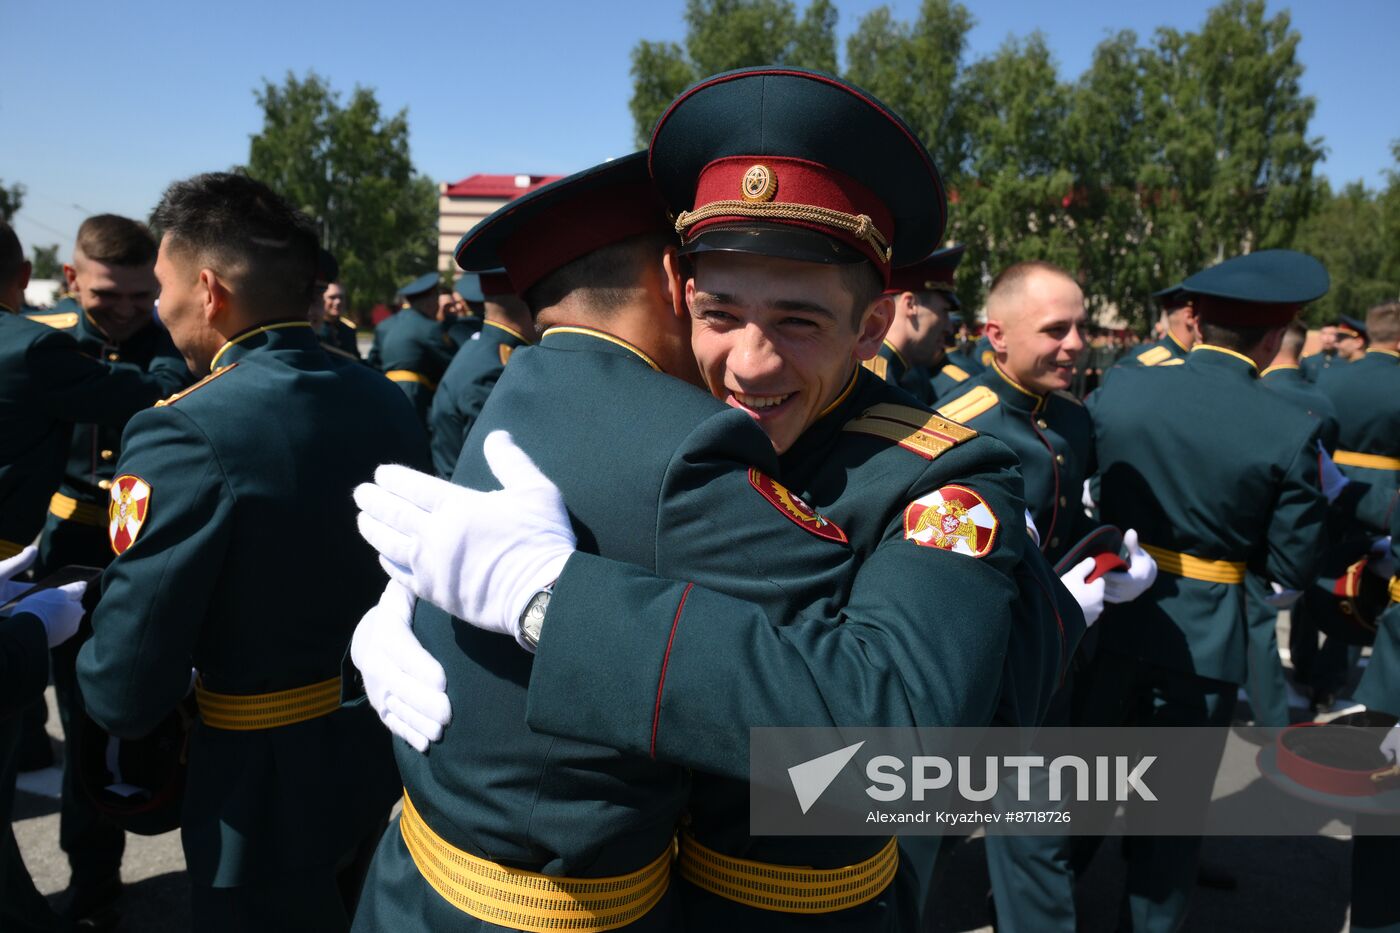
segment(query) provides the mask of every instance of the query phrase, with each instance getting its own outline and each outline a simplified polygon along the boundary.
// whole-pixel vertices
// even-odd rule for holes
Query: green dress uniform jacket
[[[1080,504],[1083,481],[1094,472],[1094,424],[1084,404],[1067,392],[1057,391],[1043,396],[1017,384],[994,362],[987,371],[963,384],[961,390],[940,403],[939,414],[1000,440],[1016,453],[1021,465],[1026,502],[1041,538],[1041,548],[1051,565],[1093,528]]]
[[[373,342],[367,361],[373,367],[381,371],[407,395],[419,415],[420,423],[426,426],[431,399],[457,348],[441,323],[410,308],[404,308],[379,324],[375,329]]]
[[[368,708],[337,708],[340,664],[357,621],[377,601],[383,578],[374,553],[357,534],[351,491],[385,461],[427,466],[426,439],[400,392],[359,364],[325,353],[304,320],[255,327],[232,339],[213,360],[214,373],[190,389],[133,418],[127,429],[113,497],[112,541],[117,554],[102,579],[102,598],[93,615],[93,636],[78,655],[79,681],[92,719],[117,737],[146,735],[185,698],[197,668],[203,692],[243,698],[331,682],[330,712],[287,725],[237,728],[211,726],[207,709],[191,731],[181,835],[190,877],[196,891],[195,928],[238,928],[259,910],[300,920],[306,929],[344,929],[346,917],[309,917],[297,899],[322,895],[349,854],[379,828],[398,791],[388,739]],[[199,893],[215,888],[247,892],[215,915],[201,914]],[[279,903],[258,889],[283,882]]]
[[[1335,407],[1330,398],[1321,390],[1305,378],[1300,366],[1279,365],[1269,367],[1259,375],[1264,386],[1279,393],[1319,419],[1321,423],[1320,438],[1328,452],[1335,451],[1339,442],[1340,428]]]
[[[1336,351],[1322,351],[1301,358],[1299,362],[1301,372],[1304,379],[1312,383],[1317,383],[1322,373],[1334,367],[1341,367],[1347,365],[1347,360],[1339,360]]]
[[[1344,474],[1353,480],[1369,484],[1370,489],[1356,506],[1356,517],[1371,531],[1381,535],[1389,527],[1390,513],[1400,480],[1400,352],[1374,348],[1367,351],[1363,358],[1345,366],[1328,369],[1319,378],[1318,387],[1333,401],[1340,429],[1334,458]]]
[[[1161,366],[1165,364],[1178,365],[1175,361],[1184,361],[1190,352],[1169,332],[1157,342],[1141,344],[1122,356],[1104,372],[1102,379],[1106,384],[1110,373],[1116,373],[1124,369]]]
[[[96,360],[82,352],[71,334],[13,313],[0,305],[0,559],[14,555],[39,533],[50,497],[61,483],[74,423],[99,424],[117,432],[130,416],[168,394],[169,379],[138,367]]]
[[[358,346],[356,326],[344,317],[328,318],[324,320],[321,330],[317,334],[319,341],[324,345],[358,360],[362,358]]]
[[[953,350],[948,353],[948,359],[971,376],[978,375],[987,368],[995,357],[995,352],[991,346],[989,338],[984,335],[978,338],[965,352],[961,350]]]
[[[805,692],[818,683],[808,664],[840,663],[815,646],[845,603],[860,617],[877,602],[892,631],[870,631],[868,650],[886,661],[847,675],[890,690],[886,700],[851,689],[836,717],[863,723],[925,705],[950,721],[987,721],[998,700],[997,681],[1017,596],[1020,522],[1010,524],[981,561],[903,542],[887,546],[885,576],[852,589],[854,559],[897,531],[905,502],[839,519],[774,479],[789,472],[748,417],[653,369],[648,360],[606,335],[560,327],[546,332],[539,347],[519,350],[486,405],[457,466],[453,481],[480,489],[494,485],[480,454],[480,438],[503,427],[560,487],[579,535],[579,549],[557,585],[555,603],[564,607],[533,659],[509,639],[448,623],[444,613],[419,603],[414,632],[444,665],[457,716],[427,756],[400,751],[407,794],[432,829],[456,848],[496,862],[551,875],[593,877],[631,873],[668,850],[686,800],[689,763],[742,776],[747,763],[747,726],[758,700],[772,716],[831,721],[826,697],[805,694],[790,706],[785,683]],[[959,472],[985,495],[997,513],[1021,508],[1009,453],[989,439],[972,438],[939,457],[937,473],[924,458],[878,438],[839,430],[870,404],[908,396],[865,374],[822,423],[794,448],[803,487],[821,481],[826,499],[870,484],[838,478],[854,462],[868,463],[891,499],[918,487],[918,478]],[[356,927],[376,930],[405,915],[461,925],[464,916],[420,880],[399,830],[388,832],[377,856]],[[891,617],[926,619],[920,600],[887,598],[901,558],[951,566],[967,589],[979,587],[979,624],[939,628],[940,650],[915,649],[927,627],[895,624]],[[881,848],[881,840],[806,840],[801,865],[851,865]],[[898,891],[890,889],[863,907],[825,918],[851,929],[896,929]],[[747,785],[727,780],[716,805],[743,800],[743,820],[724,831],[747,834]],[[638,929],[667,929],[677,921],[667,899],[634,923]],[[720,696],[697,681],[731,665],[753,665],[748,674],[719,673],[724,693],[742,684],[745,695]],[[905,686],[879,671],[906,666],[915,683]],[[801,610],[809,619],[780,638],[773,625],[796,620]],[[731,624],[737,611],[749,633],[736,644]],[[596,730],[604,746],[562,736]],[[707,723],[714,717],[728,734],[718,739]],[[866,628],[846,627],[853,647]],[[655,617],[655,625],[637,626],[637,613]],[[658,701],[658,673],[664,670],[665,695]],[[633,613],[595,612],[600,604]],[[764,667],[784,655],[783,671]]]
[[[1091,396],[1101,482],[1099,505],[1104,519],[1124,528],[1136,528],[1143,544],[1204,560],[1246,565],[1286,588],[1302,590],[1311,582],[1322,543],[1325,508],[1318,477],[1317,420],[1260,384],[1253,362],[1235,352],[1202,344],[1180,367],[1126,367],[1115,377],[1112,389]],[[1182,577],[1159,558],[1159,576],[1150,591],[1131,603],[1107,607],[1100,622],[1099,647],[1176,672],[1240,684],[1246,679],[1244,593],[1242,585]]]
[[[930,378],[931,394],[935,402],[955,394],[966,381],[971,377],[969,373],[945,355],[933,368]]]
[[[440,476],[450,479],[466,437],[514,351],[530,342],[523,335],[508,326],[487,320],[476,338],[468,340],[453,358],[444,375],[430,406],[429,423],[434,468]]]
[[[931,406],[933,399],[931,376],[923,366],[911,366],[900,352],[884,340],[876,356],[861,363],[864,367],[889,384],[898,386],[910,394],[921,406]]]

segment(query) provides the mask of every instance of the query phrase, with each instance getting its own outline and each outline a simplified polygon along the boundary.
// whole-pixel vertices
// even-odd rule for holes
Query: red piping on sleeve
[[[693,586],[693,583],[686,585],[679,602],[673,622],[662,664],[659,678],[652,725],[650,748],[650,757],[655,760],[656,752],[656,742],[664,685],[669,659],[675,636],[687,597]]]

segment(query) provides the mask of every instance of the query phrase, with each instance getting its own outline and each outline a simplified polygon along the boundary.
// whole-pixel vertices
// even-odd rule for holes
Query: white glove
[[[1096,505],[1091,490],[1091,479],[1085,479],[1082,488],[1081,502],[1085,508],[1091,511],[1095,509]]]
[[[1382,753],[1386,755],[1393,763],[1400,763],[1400,723],[1398,723],[1389,730],[1379,746]]]
[[[1033,517],[1027,508],[1025,511],[1025,522],[1027,531],[1029,535],[1033,540],[1037,548],[1041,545],[1041,539],[1038,530],[1035,525]]]
[[[1301,590],[1283,588],[1279,583],[1270,581],[1270,586],[1272,593],[1264,598],[1265,603],[1272,608],[1280,611],[1289,609],[1295,604],[1302,594]]]
[[[29,588],[32,584],[11,582],[13,577],[29,569],[37,558],[37,548],[31,545],[10,558],[0,562],[0,605],[4,604]]]
[[[1105,590],[1105,582],[1102,576],[1092,582],[1086,582],[1085,578],[1093,571],[1096,565],[1094,558],[1090,557],[1077,564],[1061,576],[1061,580],[1082,609],[1087,626],[1092,626],[1100,616],[1104,608]]]
[[[1137,532],[1133,529],[1129,529],[1124,533],[1123,542],[1129,554],[1129,565],[1125,571],[1109,571],[1101,578],[1105,581],[1104,600],[1109,603],[1116,604],[1134,600],[1153,585],[1157,576],[1158,569],[1154,559],[1140,547]]]
[[[397,465],[381,466],[375,473],[375,483],[358,486],[353,497],[362,510],[358,524],[361,534],[381,555],[381,563],[389,574],[420,598],[481,629],[511,635],[527,649],[520,630],[520,617],[532,595],[557,580],[577,544],[560,491],[512,441],[508,431],[493,431],[482,444],[485,459],[502,490],[486,492],[469,489]]]
[[[21,600],[12,611],[12,616],[27,613],[37,616],[46,630],[48,646],[52,648],[66,641],[76,633],[84,613],[82,599],[87,586],[86,582],[74,582],[55,589],[45,589]]]
[[[1333,503],[1350,481],[1347,477],[1343,475],[1323,446],[1318,440],[1320,478],[1323,492],[1329,503]]]
[[[351,659],[362,674],[368,701],[388,729],[420,752],[425,752],[429,744],[441,739],[444,727],[451,721],[451,706],[446,691],[445,672],[439,663],[423,649],[411,629],[414,595],[396,581],[390,580],[378,604],[367,612],[356,628],[351,643]]]

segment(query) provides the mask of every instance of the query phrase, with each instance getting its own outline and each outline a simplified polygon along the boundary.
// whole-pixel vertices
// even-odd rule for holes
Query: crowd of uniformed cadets
[[[960,246],[944,245],[946,196],[932,158],[896,114],[854,86],[797,68],[751,68],[716,76],[687,89],[658,120],[649,148],[532,191],[483,220],[459,244],[456,295],[440,296],[435,273],[406,284],[362,363],[335,265],[304,218],[256,180],[214,173],[171,184],[146,226],[107,214],[84,222],[65,272],[69,294],[50,312],[23,311],[29,268],[12,230],[0,227],[0,599],[20,598],[0,622],[0,807],[10,810],[17,768],[44,755],[42,689],[52,679],[65,735],[60,842],[73,872],[60,917],[36,891],[9,831],[0,850],[0,929],[108,929],[121,922],[123,833],[181,827],[196,930],[914,930],[938,913],[939,840],[750,836],[747,744],[751,725],[1228,725],[1244,684],[1256,722],[1284,726],[1291,716],[1275,621],[1289,607],[1295,680],[1322,709],[1348,684],[1361,643],[1376,643],[1356,697],[1381,713],[1400,714],[1400,619],[1393,539],[1400,460],[1400,304],[1324,328],[1322,352],[1302,359],[1301,308],[1327,291],[1327,271],[1305,254],[1269,250],[1231,258],[1160,291],[1163,336],[1115,363],[1090,351],[1082,281],[1070,270],[1032,260],[998,271],[976,345],[952,346]],[[1094,847],[1069,838],[991,836],[986,851],[998,930],[1075,930],[1074,881]],[[1199,872],[1199,838],[1129,838],[1122,925],[1151,931],[1179,929]],[[1356,840],[1351,928],[1400,929],[1392,838]],[[28,583],[74,566],[103,569],[99,580],[28,592]]]

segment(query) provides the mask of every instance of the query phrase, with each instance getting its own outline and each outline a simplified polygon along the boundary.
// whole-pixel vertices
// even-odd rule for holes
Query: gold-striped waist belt
[[[1159,570],[1173,575],[1201,581],[1226,584],[1240,584],[1244,582],[1246,567],[1244,562],[1205,559],[1145,544],[1141,547],[1156,561]]]
[[[409,382],[424,385],[430,390],[435,390],[437,385],[435,381],[422,374],[409,370],[396,369],[385,372],[387,378],[398,383]]]
[[[19,554],[25,547],[19,544],[4,539],[0,539],[0,560],[4,560]]]
[[[196,683],[196,695],[201,719],[209,726],[230,731],[249,731],[269,729],[293,724],[328,715],[340,707],[341,679],[336,677],[312,685],[269,693],[245,695],[215,693],[204,688],[202,682]]]
[[[1334,462],[1341,465],[1378,470],[1400,471],[1400,457],[1395,457],[1342,450],[1338,449],[1333,455]]]
[[[60,519],[80,524],[97,527],[105,527],[108,523],[108,512],[105,506],[80,501],[61,493],[55,493],[50,499],[49,512]]]
[[[804,914],[830,913],[864,904],[879,895],[894,879],[898,865],[898,842],[893,836],[882,849],[870,858],[852,865],[833,869],[818,869],[766,863],[728,856],[707,848],[688,833],[681,840],[679,866],[682,877],[699,888],[742,905],[769,911]]]
[[[675,846],[669,845],[653,862],[634,872],[618,876],[594,878],[551,876],[498,864],[463,851],[436,834],[421,817],[405,791],[399,829],[419,873],[435,891],[459,910],[484,921],[523,931],[573,931],[577,933],[600,933],[630,924],[648,913],[660,900],[668,887]]]

